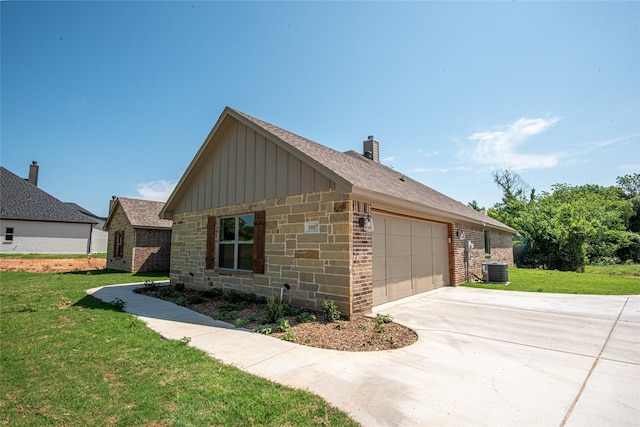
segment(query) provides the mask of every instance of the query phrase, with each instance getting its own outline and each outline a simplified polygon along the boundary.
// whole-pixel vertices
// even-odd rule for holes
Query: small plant
[[[364,324],[359,324],[358,327],[358,329],[362,330],[366,330],[367,326]]]
[[[123,300],[119,298],[114,298],[110,303],[112,306],[118,310],[122,311],[126,305],[127,304],[126,301]]]
[[[216,288],[211,288],[213,289],[208,289],[203,291],[202,293],[203,297],[208,298],[213,298],[220,297],[224,294],[223,293],[222,289]]]
[[[384,324],[386,323],[385,320],[385,316],[379,314],[377,315],[376,316],[375,321],[374,332],[381,334],[385,332],[385,328]]]
[[[283,318],[282,318],[278,320],[278,330],[282,331],[280,332],[285,332],[290,331],[291,327],[287,319]]]
[[[346,324],[343,322],[337,322],[335,326],[336,329],[340,330],[344,330],[346,328]]]
[[[195,293],[190,295],[186,298],[188,304],[200,304],[206,301],[204,297],[203,297],[201,293]]]
[[[191,341],[191,339],[192,338],[184,336],[186,337],[181,338],[179,341],[182,345],[188,345]]]
[[[16,293],[12,293],[8,295],[8,298],[12,301],[16,301],[18,297],[18,294]]]
[[[537,292],[543,292],[543,289],[541,288],[537,288]]]
[[[286,333],[281,336],[281,339],[287,341],[291,342],[295,341],[296,338],[292,330],[288,330]]]
[[[322,308],[324,312],[325,318],[326,321],[333,322],[337,320],[342,316],[340,312],[333,301],[328,299],[325,299],[322,304]]]
[[[254,330],[254,332],[265,335],[269,335],[272,334],[272,328],[268,326],[266,326],[264,327],[258,328]]]
[[[157,284],[153,281],[145,281],[144,284],[144,289],[151,290],[156,290],[157,286]]]
[[[376,320],[381,319],[379,320],[383,323],[391,323],[393,320],[392,316],[389,314],[380,314],[380,313],[376,315]]]
[[[274,297],[268,299],[266,304],[264,308],[264,312],[266,323],[274,323],[284,316],[284,309],[285,303],[281,300]]]
[[[394,339],[393,337],[389,337],[384,341],[386,341],[393,346],[394,344]]]
[[[316,320],[316,315],[308,312],[302,312],[296,316],[296,322],[301,323],[307,323]]]
[[[239,318],[235,320],[235,323],[234,323],[237,328],[244,328],[248,322],[248,320],[246,319]]]

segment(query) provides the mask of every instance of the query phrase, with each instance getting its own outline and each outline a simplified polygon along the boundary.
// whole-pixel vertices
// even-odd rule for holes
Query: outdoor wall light
[[[361,217],[359,219],[359,226],[362,227],[363,231],[368,232],[373,232],[374,230],[374,224],[372,219],[369,215],[367,218]]]

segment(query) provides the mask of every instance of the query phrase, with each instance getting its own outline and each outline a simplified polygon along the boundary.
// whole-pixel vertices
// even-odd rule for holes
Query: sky
[[[502,194],[492,178],[493,172],[511,169],[538,192],[549,191],[555,183],[614,185],[618,176],[640,172],[640,2],[194,2],[26,2],[4,1],[0,3],[0,165],[25,178],[32,160],[40,164],[39,187],[62,201],[76,203],[98,215],[106,216],[111,196],[166,200],[224,109],[228,106],[340,151],[362,150],[362,142],[371,134],[380,142],[381,162],[465,204],[474,201],[486,208],[500,201]]]

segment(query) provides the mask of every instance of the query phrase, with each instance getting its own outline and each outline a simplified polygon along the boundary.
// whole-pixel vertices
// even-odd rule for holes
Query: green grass
[[[0,258],[11,259],[68,259],[87,258],[88,254],[25,254],[5,253],[0,254]],[[97,258],[106,259],[106,253],[94,253],[96,254],[91,254],[92,258]]]
[[[503,290],[554,293],[587,294],[612,295],[625,295],[640,294],[640,278],[625,277],[621,274],[609,274],[596,269],[588,268],[586,273],[563,272],[551,270],[525,269],[512,268],[509,271],[509,284],[469,283],[462,285],[470,287]]]
[[[112,273],[102,270],[89,273],[41,274],[14,272],[0,272],[0,423],[15,426],[62,425],[68,426],[103,425],[169,426],[198,425],[234,426],[239,425],[305,426],[310,425],[356,425],[348,416],[327,404],[323,399],[304,391],[290,389],[214,361],[203,352],[185,345],[187,340],[177,341],[163,339],[130,314],[118,310],[112,305],[85,294],[86,289],[108,284],[165,279],[162,275]]]
[[[620,265],[594,266],[588,266],[584,269],[586,273],[594,274],[598,274],[611,276],[632,277],[640,278],[640,264],[622,264]]]

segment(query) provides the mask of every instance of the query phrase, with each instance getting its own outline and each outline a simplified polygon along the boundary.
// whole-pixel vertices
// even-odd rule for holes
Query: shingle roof
[[[0,167],[0,218],[7,219],[54,222],[80,223],[95,224],[96,221],[49,194],[3,167]]]
[[[396,171],[384,165],[368,159],[354,151],[343,153],[335,150],[236,110],[229,108],[225,110],[250,122],[304,154],[307,158],[333,173],[353,186],[400,200],[412,202],[446,214],[451,214],[463,217],[498,228],[514,232],[512,228],[478,211]]]
[[[107,219],[99,216],[73,202],[65,202],[65,204],[69,206],[83,214],[97,220],[101,220],[103,221]]]
[[[122,208],[128,220],[134,228],[148,228],[171,229],[172,225],[172,220],[159,219],[159,214],[165,203],[163,202],[118,197],[117,202]],[[109,224],[111,217],[107,221],[107,225]],[[116,208],[113,208],[114,213]]]

